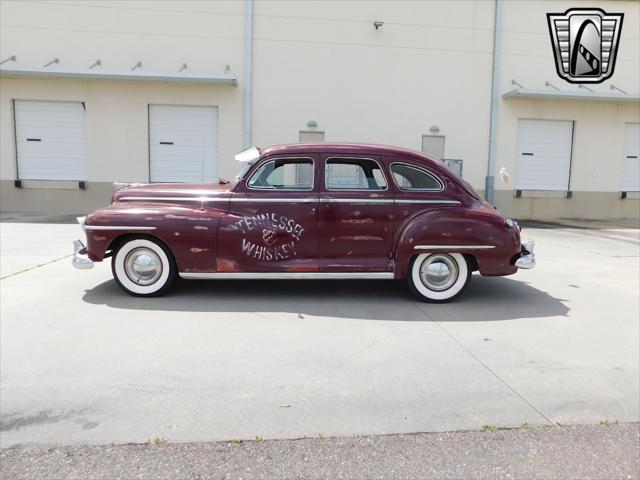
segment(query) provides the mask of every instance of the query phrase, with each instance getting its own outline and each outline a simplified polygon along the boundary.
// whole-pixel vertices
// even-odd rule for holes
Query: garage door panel
[[[518,123],[518,130],[515,187],[519,189],[544,190],[567,190],[569,182],[573,128],[573,121],[555,121],[520,119]]]
[[[621,166],[621,170],[620,191],[633,192],[640,191],[640,124],[636,123],[625,123],[624,144],[624,154]]]
[[[217,107],[151,105],[149,109],[150,147],[150,181],[155,182],[213,182],[218,180],[218,114]]]
[[[87,180],[88,164],[85,117],[85,109],[81,102],[55,102],[16,100],[14,104],[15,109],[16,143],[18,166],[18,178],[26,180]]]

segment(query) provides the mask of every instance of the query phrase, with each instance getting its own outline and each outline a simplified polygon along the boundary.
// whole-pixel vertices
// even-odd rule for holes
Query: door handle
[[[26,141],[31,142],[40,142],[42,141],[41,138],[27,138]]]
[[[522,152],[521,155],[526,156],[534,156],[534,153],[530,152]]]
[[[160,141],[159,144],[162,145],[174,145],[174,142],[172,141]]]

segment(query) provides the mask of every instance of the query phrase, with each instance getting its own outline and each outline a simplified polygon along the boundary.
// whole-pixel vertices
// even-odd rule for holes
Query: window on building
[[[443,189],[442,183],[432,174],[423,169],[405,164],[396,163],[391,165],[391,170],[395,181],[399,188],[406,190],[439,191]]]
[[[80,102],[66,102],[15,100],[14,106],[17,165],[17,174],[19,180],[55,180],[86,181],[88,176],[88,162],[84,103]]]
[[[422,140],[422,152],[439,159],[443,159],[445,152],[445,137],[441,135],[423,135]]]
[[[569,121],[519,119],[518,124],[515,181],[515,188],[519,190],[536,190],[569,191],[569,184],[574,122]]]
[[[625,123],[624,144],[624,152],[621,169],[620,191],[625,192],[636,192],[640,191],[640,124],[636,123]]]
[[[326,185],[327,189],[334,190],[383,190],[387,188],[387,183],[383,173],[378,163],[371,159],[343,158],[332,158],[327,160],[325,169]]]
[[[321,131],[299,131],[299,143],[311,143],[324,142],[325,138],[325,132]]]
[[[258,189],[309,190],[313,189],[313,160],[306,158],[288,158],[268,161],[258,168],[251,178],[248,183],[249,188]]]

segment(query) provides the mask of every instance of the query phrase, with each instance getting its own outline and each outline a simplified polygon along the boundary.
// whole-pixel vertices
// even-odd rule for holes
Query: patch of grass
[[[493,432],[496,430],[496,426],[491,424],[486,424],[482,426],[484,432]]]
[[[156,437],[151,439],[150,439],[145,442],[145,445],[158,445],[165,444],[169,441],[166,438],[162,437]]]
[[[528,429],[529,427],[529,426],[528,422],[523,422],[520,426],[521,429]]]
[[[600,426],[607,427],[608,427],[619,424],[617,420],[611,420],[605,419],[600,421]]]
[[[235,444],[239,444],[243,442],[243,440],[241,439],[234,438],[236,439],[232,439],[231,442]]]
[[[262,437],[258,436],[255,437],[255,442],[257,443],[261,443],[265,440]]]
[[[319,432],[318,434],[318,438],[321,440],[322,440],[326,437],[325,436],[324,432]]]
[[[563,422],[558,421],[554,423],[556,424],[556,426],[560,427],[564,427],[565,425],[565,423]]]

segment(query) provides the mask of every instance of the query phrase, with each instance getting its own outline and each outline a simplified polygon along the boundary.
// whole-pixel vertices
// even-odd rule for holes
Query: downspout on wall
[[[495,0],[495,13],[494,30],[493,53],[492,83],[491,92],[490,122],[489,145],[487,171],[485,182],[485,198],[489,203],[493,203],[494,199],[494,177],[496,158],[496,146],[497,114],[499,98],[501,59],[501,50],[502,34],[501,30],[502,22],[502,18],[503,0]]]
[[[244,87],[243,92],[244,99],[243,112],[243,143],[245,148],[252,147],[252,87],[253,47],[253,0],[245,0],[245,33],[244,52],[243,83]]]

